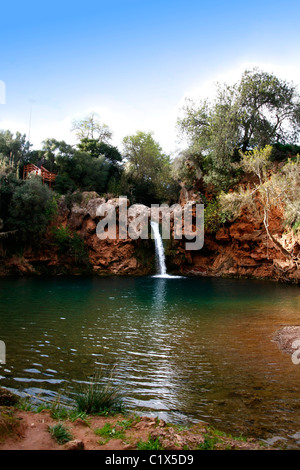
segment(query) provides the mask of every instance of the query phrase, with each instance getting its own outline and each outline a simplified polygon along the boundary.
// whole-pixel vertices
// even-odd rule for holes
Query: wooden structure
[[[50,183],[49,184],[50,189],[51,187],[51,183],[55,181],[57,175],[48,171],[47,169],[42,166],[40,168],[33,164],[28,164],[24,166],[23,171],[23,180],[27,178],[30,175],[37,175],[41,177],[42,179],[43,184],[46,182]]]

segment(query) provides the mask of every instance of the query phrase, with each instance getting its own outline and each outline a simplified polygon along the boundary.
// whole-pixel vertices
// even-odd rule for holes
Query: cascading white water
[[[165,257],[163,244],[159,229],[159,225],[157,222],[151,221],[151,227],[153,231],[155,246],[155,251],[158,265],[159,275],[164,276],[166,275],[167,269],[166,271]]]

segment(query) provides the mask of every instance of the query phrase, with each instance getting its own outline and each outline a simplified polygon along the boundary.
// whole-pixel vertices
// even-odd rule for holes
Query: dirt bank
[[[251,450],[270,449],[257,440],[251,439],[234,438],[219,432],[210,427],[205,423],[201,422],[188,428],[168,424],[156,418],[142,417],[135,415],[126,416],[122,415],[111,417],[91,416],[85,419],[78,418],[73,422],[69,420],[59,421],[51,416],[51,411],[45,410],[39,412],[25,411],[14,408],[0,407],[0,450],[148,450],[218,450]],[[56,425],[61,425],[70,432],[70,441],[59,444],[50,431]]]

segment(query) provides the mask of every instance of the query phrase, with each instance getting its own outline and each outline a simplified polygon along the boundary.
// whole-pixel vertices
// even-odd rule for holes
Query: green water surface
[[[116,378],[124,393],[126,407],[148,414],[158,415],[167,420],[182,423],[204,420],[227,432],[270,438],[279,436],[297,441],[300,429],[300,365],[295,365],[288,354],[282,352],[272,340],[274,333],[285,325],[300,325],[300,287],[267,282],[221,279],[190,278],[166,279],[149,277],[71,278],[0,279],[0,339],[6,343],[6,364],[0,367],[0,385],[22,393],[53,399],[57,394],[70,395],[75,388],[104,364],[112,362],[116,365]]]

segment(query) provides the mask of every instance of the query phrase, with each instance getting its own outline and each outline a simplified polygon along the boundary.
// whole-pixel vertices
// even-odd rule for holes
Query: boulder
[[[0,388],[0,406],[12,406],[16,405],[19,400],[19,397],[13,393],[8,390],[4,388]]]
[[[83,441],[79,440],[72,440],[74,441],[69,441],[69,442],[65,444],[64,449],[67,450],[72,450],[70,451],[79,450],[84,450],[84,445]]]

